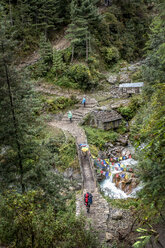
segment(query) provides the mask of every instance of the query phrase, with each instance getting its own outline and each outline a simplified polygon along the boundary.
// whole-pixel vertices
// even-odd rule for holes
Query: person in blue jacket
[[[91,193],[87,192],[88,193],[84,194],[84,204],[86,205],[87,213],[91,212],[90,211],[90,205],[92,204],[92,200],[93,196]]]
[[[84,96],[82,102],[82,103],[84,106],[85,107],[86,102],[86,98]]]

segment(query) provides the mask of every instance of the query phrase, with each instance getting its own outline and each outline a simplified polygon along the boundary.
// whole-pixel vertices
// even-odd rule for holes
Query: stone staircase
[[[75,122],[79,123],[85,116],[86,115],[96,108],[98,105],[97,101],[95,99],[91,99],[87,98],[86,100],[86,104],[85,107],[80,103],[78,103],[75,107],[77,108],[74,110],[72,110],[72,121]],[[62,119],[63,122],[68,122],[68,117],[67,113],[65,113]]]

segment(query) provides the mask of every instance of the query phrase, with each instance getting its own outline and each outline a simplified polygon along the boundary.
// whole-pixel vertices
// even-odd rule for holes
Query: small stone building
[[[122,116],[120,114],[113,110],[98,110],[91,112],[90,117],[90,123],[89,121],[90,126],[98,128],[105,130],[108,130],[118,128],[122,120]]]
[[[144,84],[143,82],[137,82],[135,83],[127,83],[121,84],[119,85],[119,89],[121,89],[122,93],[132,94],[136,94],[140,93],[142,88]]]

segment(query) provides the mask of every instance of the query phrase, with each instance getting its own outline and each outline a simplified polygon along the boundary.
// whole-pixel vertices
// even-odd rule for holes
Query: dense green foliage
[[[97,244],[90,232],[85,230],[85,221],[83,217],[77,219],[73,211],[75,207],[72,201],[68,203],[68,211],[61,211],[55,214],[53,207],[47,203],[42,191],[30,191],[23,195],[13,192],[8,192],[3,196],[0,197],[0,214],[1,218],[0,233],[0,239],[3,244],[12,246],[14,248],[43,247],[47,248],[52,247],[66,248],[73,247],[78,247],[82,248],[87,247],[95,248]]]
[[[96,1],[90,0],[79,1],[77,0],[72,0],[71,5],[71,23],[68,30],[68,37],[71,41],[72,51],[72,60],[73,62],[75,52],[76,53],[80,53],[81,51],[81,56],[85,55],[86,53],[86,60],[88,60],[89,53],[91,50],[91,42],[93,30],[98,24],[101,18],[95,5]],[[85,52],[83,53],[84,49],[83,49],[85,46]]]
[[[149,40],[146,47],[148,53],[146,66],[143,69],[143,76],[145,80],[145,85],[142,97],[143,101],[142,106],[132,123],[131,132],[132,138],[137,146],[138,150],[138,156],[140,156],[139,167],[139,176],[144,183],[144,187],[140,194],[142,199],[141,212],[142,223],[146,229],[142,230],[141,233],[151,238],[152,235],[155,235],[152,229],[152,224],[162,221],[165,221],[165,189],[164,185],[165,165],[165,159],[164,155],[165,151],[165,125],[164,127],[165,119],[165,85],[164,81],[165,71],[164,63],[165,51],[164,46],[165,48],[165,26],[163,9],[163,5],[160,5],[160,14],[154,18],[150,29]],[[142,243],[138,241],[134,247],[141,247]],[[147,240],[143,240],[145,244]]]
[[[38,247],[70,247],[70,243],[74,247],[97,247],[96,240],[92,232],[85,230],[85,219],[75,217],[75,206],[69,207],[69,201],[71,194],[68,189],[72,183],[65,179],[53,170],[57,163],[64,170],[70,166],[77,168],[77,160],[75,143],[72,138],[56,140],[53,142],[45,133],[45,128],[39,115],[42,113],[41,107],[42,105],[30,82],[29,76],[24,70],[23,74],[14,67],[16,48],[14,34],[12,31],[9,37],[9,33],[11,23],[3,10],[1,10],[0,23],[0,108],[1,115],[0,124],[0,206],[0,244],[4,246],[19,248]],[[49,65],[51,52],[50,45],[47,46],[46,36],[42,36],[41,45],[41,60],[44,66]],[[64,108],[66,99],[61,98],[57,100],[58,108]],[[75,99],[71,99],[70,101],[71,105]]]
[[[51,37],[53,31],[59,28],[67,23],[69,18],[69,8],[70,0],[61,1],[57,0],[47,0],[49,1],[41,0],[24,0],[26,1],[21,0],[17,1],[11,0],[12,1],[2,0],[1,3],[9,17],[9,22],[10,20],[11,27],[14,32],[15,37],[18,41],[21,49],[19,49],[20,53],[24,52],[25,54],[32,50],[38,46],[38,39],[41,32],[44,32],[47,37]]]
[[[48,113],[57,113],[59,112],[68,110],[69,108],[74,106],[79,101],[75,98],[77,97],[72,96],[69,98],[70,97],[66,97],[60,96],[62,97],[42,97],[43,105],[43,110],[47,112]]]
[[[140,107],[142,103],[142,101],[141,96],[135,96],[133,97],[132,97],[130,102],[128,106],[123,107],[119,107],[118,110],[119,113],[128,121],[132,119],[135,115]]]
[[[75,169],[79,169],[78,160],[76,151],[76,147],[74,139],[68,134],[68,135],[67,139],[63,133],[58,133],[54,138],[50,138],[48,139],[49,141],[47,144],[47,145],[53,156],[54,160],[53,167],[59,170],[59,171],[63,171],[68,168],[71,167]],[[53,136],[53,134],[51,131],[51,136]]]
[[[118,136],[118,134],[116,132],[112,131],[106,131],[99,129],[89,127],[85,126],[84,128],[88,139],[89,144],[95,145],[97,147],[103,150],[105,147],[105,143],[108,142],[113,142],[117,140]]]

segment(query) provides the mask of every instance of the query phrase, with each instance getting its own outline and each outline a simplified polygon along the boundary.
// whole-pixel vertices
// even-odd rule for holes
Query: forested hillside
[[[106,247],[117,248],[164,247],[163,233],[165,224],[165,186],[164,182],[165,172],[165,51],[165,4],[163,0],[113,0],[109,1],[95,0],[1,0],[0,5],[0,154],[0,247],[31,248],[40,248],[57,247],[61,248]],[[107,147],[118,147],[124,137],[128,137],[124,145],[130,142],[135,149],[134,159],[138,161],[136,176],[142,184],[141,189],[136,197],[123,200],[106,199],[112,206],[123,209],[127,208],[132,220],[127,233],[120,232],[102,242],[99,238],[99,230],[88,223],[88,215],[77,215],[77,196],[83,193],[82,169],[79,156],[77,137],[86,134],[90,149],[90,159],[101,156],[105,157]],[[115,111],[123,119],[118,127],[107,131],[91,125],[90,114],[93,110],[98,111],[111,110],[116,103]],[[133,83],[142,81],[144,85],[140,94],[121,94],[119,87],[121,83]],[[73,110],[73,123],[69,123],[67,116],[67,110]],[[81,106],[82,97],[87,97],[86,109]],[[99,222],[93,214],[95,223]]]

